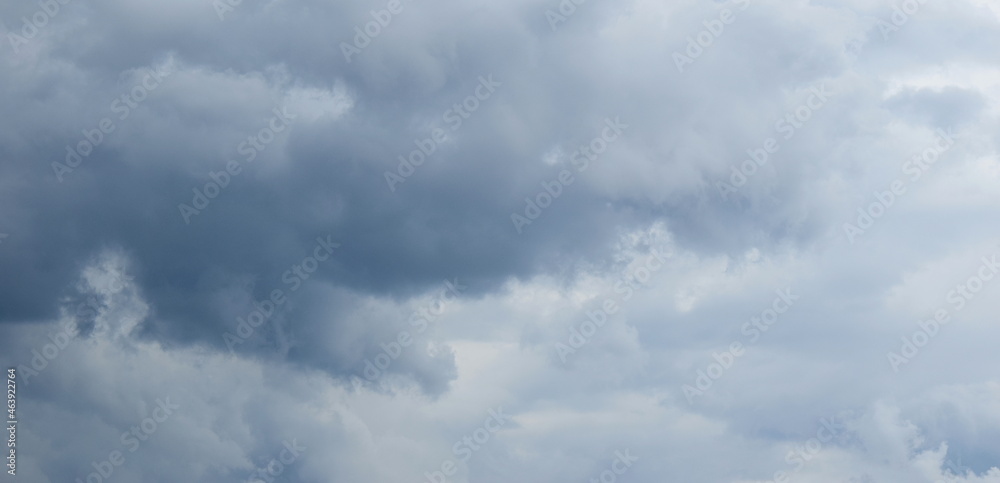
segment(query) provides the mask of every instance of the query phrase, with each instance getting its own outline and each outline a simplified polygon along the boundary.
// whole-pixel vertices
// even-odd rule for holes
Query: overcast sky
[[[16,370],[16,474],[1,481],[48,482],[531,483],[1000,482],[1000,231],[1000,7],[995,0],[575,0],[334,0],[44,0],[0,5],[0,363]]]

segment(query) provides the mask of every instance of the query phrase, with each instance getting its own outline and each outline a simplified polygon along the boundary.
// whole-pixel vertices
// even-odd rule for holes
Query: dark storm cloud
[[[448,57],[428,56],[429,69],[445,83],[430,87],[400,71],[391,84],[368,83],[354,76],[394,47],[391,30],[378,40],[385,49],[369,48],[354,66],[344,66],[333,52],[336,24],[313,28],[319,19],[303,15],[304,4],[267,21],[274,24],[265,35],[249,37],[255,13],[253,5],[243,6],[221,23],[184,3],[158,13],[133,7],[124,10],[137,15],[124,22],[111,6],[67,7],[61,18],[85,13],[103,29],[53,23],[47,34],[78,38],[77,42],[51,45],[51,39],[35,40],[53,48],[30,61],[44,61],[50,55],[59,72],[35,72],[31,82],[51,82],[47,93],[7,98],[10,110],[25,113],[18,132],[36,140],[46,131],[51,142],[20,147],[6,170],[23,181],[8,192],[17,238],[2,255],[12,263],[35,267],[28,280],[4,278],[4,288],[23,295],[15,306],[5,306],[5,320],[52,317],[56,299],[79,269],[79,262],[107,244],[122,245],[136,258],[146,292],[175,337],[209,339],[219,328],[218,313],[209,300],[227,277],[253,276],[273,285],[285,268],[307,251],[309,241],[321,233],[335,233],[345,244],[336,262],[323,268],[318,276],[366,291],[409,291],[445,277],[460,276],[485,291],[511,275],[529,276],[538,260],[569,247],[571,254],[599,253],[608,238],[601,222],[588,223],[588,236],[563,239],[556,212],[542,240],[521,239],[509,227],[508,214],[521,193],[514,188],[536,171],[541,148],[553,139],[543,130],[511,126],[509,118],[528,79],[502,75],[519,55],[516,51],[483,57],[473,52],[500,39],[501,26],[478,32],[463,58],[492,58],[492,64],[472,61],[458,70],[444,65]],[[232,158],[240,139],[257,131],[290,83],[240,72],[234,60],[243,58],[254,64],[282,62],[281,72],[309,85],[330,86],[339,78],[346,85],[355,107],[341,119],[294,123],[279,145],[270,148],[187,225],[179,221],[177,204],[192,202],[191,189],[201,187]],[[383,189],[383,173],[414,148],[411,140],[426,133],[425,126],[475,90],[477,77],[499,71],[500,90],[464,123],[451,142],[395,194]],[[162,82],[129,118],[118,121],[107,106],[134,87],[117,73],[126,68],[149,68],[169,54],[179,71]],[[106,117],[113,119],[115,131],[59,182],[47,164],[64,159],[63,144],[75,146]],[[274,33],[330,31],[329,55],[319,63],[301,53],[269,52],[283,45],[301,45],[305,40]],[[589,125],[553,119],[548,125],[566,133],[587,133]],[[584,216],[589,203],[566,199],[568,220]],[[286,157],[282,167],[269,171],[260,166],[281,149]],[[122,40],[144,26],[154,30],[137,42]],[[331,18],[365,18],[347,11],[330,12]],[[430,15],[412,8],[413,23]],[[226,91],[228,82],[242,87],[241,95]],[[185,69],[202,75],[185,80]],[[473,35],[466,24],[457,35]],[[226,51],[217,60],[205,54]],[[513,45],[527,45],[523,37]]]

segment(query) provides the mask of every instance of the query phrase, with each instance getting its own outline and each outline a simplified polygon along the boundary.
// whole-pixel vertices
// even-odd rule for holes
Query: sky
[[[506,0],[173,0],[44,0],[0,5],[0,342],[0,360],[9,380],[4,482],[546,483],[1000,482],[1000,263],[1000,5],[994,0]]]

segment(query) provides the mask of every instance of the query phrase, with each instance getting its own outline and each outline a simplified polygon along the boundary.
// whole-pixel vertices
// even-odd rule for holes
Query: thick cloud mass
[[[18,371],[17,479],[34,482],[574,482],[1000,482],[999,276],[1000,156],[1000,9],[994,1],[733,0],[729,1],[413,1],[44,0],[0,5],[0,292],[0,360]]]

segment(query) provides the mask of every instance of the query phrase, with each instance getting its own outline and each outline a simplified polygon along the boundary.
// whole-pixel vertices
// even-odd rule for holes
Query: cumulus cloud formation
[[[0,5],[0,318],[0,354],[8,379],[8,443],[3,481],[60,482],[662,482],[1000,482],[1000,326],[1000,236],[995,227],[1000,211],[1000,6],[988,0],[801,0],[655,1],[547,0],[480,2],[391,0],[368,2],[221,0],[159,2],[43,0]]]

